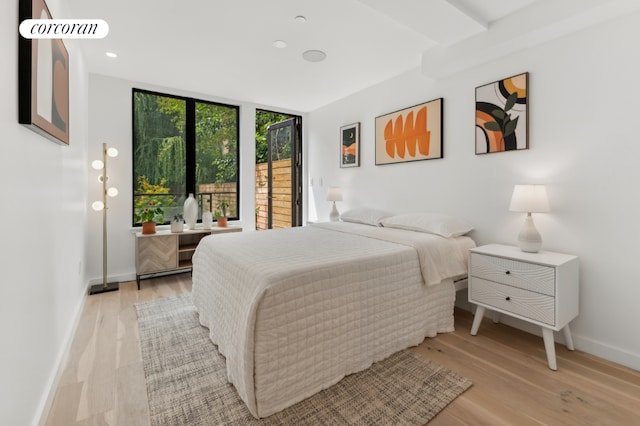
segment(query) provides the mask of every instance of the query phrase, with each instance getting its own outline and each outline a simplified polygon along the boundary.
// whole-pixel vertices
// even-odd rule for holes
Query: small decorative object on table
[[[188,198],[185,200],[183,213],[187,228],[191,230],[195,229],[198,213],[198,205],[196,200],[194,197],[193,193],[189,193]]]
[[[156,221],[160,223],[164,223],[164,212],[162,208],[158,207],[155,202],[150,202],[148,207],[146,207],[135,214],[134,218],[137,223],[142,223],[142,234],[155,234],[156,230]]]
[[[202,220],[203,228],[206,229],[210,229],[212,228],[213,220],[213,215],[210,211],[206,211],[202,213]]]
[[[217,222],[217,226],[220,227],[226,227],[227,225],[227,208],[229,207],[229,203],[226,199],[222,199],[218,201],[217,206],[219,210],[220,211],[217,211],[215,215]]]
[[[176,213],[178,214],[175,214],[173,219],[171,223],[171,228],[170,228],[172,233],[180,233],[184,231],[184,220],[182,214]]]

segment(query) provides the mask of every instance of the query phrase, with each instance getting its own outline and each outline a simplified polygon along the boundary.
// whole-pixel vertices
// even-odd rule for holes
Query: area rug
[[[372,365],[369,369],[346,377],[335,385],[315,395],[265,419],[256,420],[240,399],[233,386],[227,383],[225,361],[208,337],[208,330],[200,325],[189,294],[136,304],[141,347],[150,413],[151,425],[307,425],[424,425],[471,385],[471,381],[449,370],[406,350]]]

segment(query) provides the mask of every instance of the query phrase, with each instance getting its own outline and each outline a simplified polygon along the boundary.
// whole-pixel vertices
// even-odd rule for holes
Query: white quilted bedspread
[[[360,371],[402,349],[419,344],[425,337],[453,330],[453,306],[455,295],[452,282],[434,285],[447,278],[466,274],[468,248],[474,245],[471,239],[464,237],[449,239],[426,234],[338,222],[300,228],[216,235],[202,239],[194,256],[193,281],[193,300],[199,314],[201,324],[209,328],[210,338],[226,358],[228,380],[232,383],[253,415],[257,417],[269,416],[336,383],[346,375]]]

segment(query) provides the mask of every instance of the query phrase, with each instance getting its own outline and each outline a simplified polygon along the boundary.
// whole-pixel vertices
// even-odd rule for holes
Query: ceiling
[[[380,82],[419,67],[427,77],[438,79],[502,55],[539,43],[640,7],[638,0],[273,0],[108,0],[60,0],[63,18],[104,19],[110,28],[107,38],[79,41],[90,72],[228,99],[299,112],[308,112]],[[307,62],[301,54],[310,48],[326,52],[326,60],[319,62]],[[277,39],[286,42],[286,48],[277,48],[273,44]],[[117,59],[107,58],[106,51],[118,53]],[[304,16],[307,20],[301,23],[296,16]]]

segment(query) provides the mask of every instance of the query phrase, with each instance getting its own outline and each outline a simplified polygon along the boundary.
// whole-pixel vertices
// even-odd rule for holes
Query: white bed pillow
[[[381,226],[381,221],[393,215],[393,214],[382,210],[371,208],[354,208],[344,212],[340,215],[340,219],[345,222],[348,222],[364,224],[376,226]]]
[[[463,235],[473,230],[474,227],[461,219],[448,215],[436,213],[408,213],[406,214],[401,214],[388,217],[382,220],[381,225],[385,227],[402,229],[435,234],[449,238]]]

